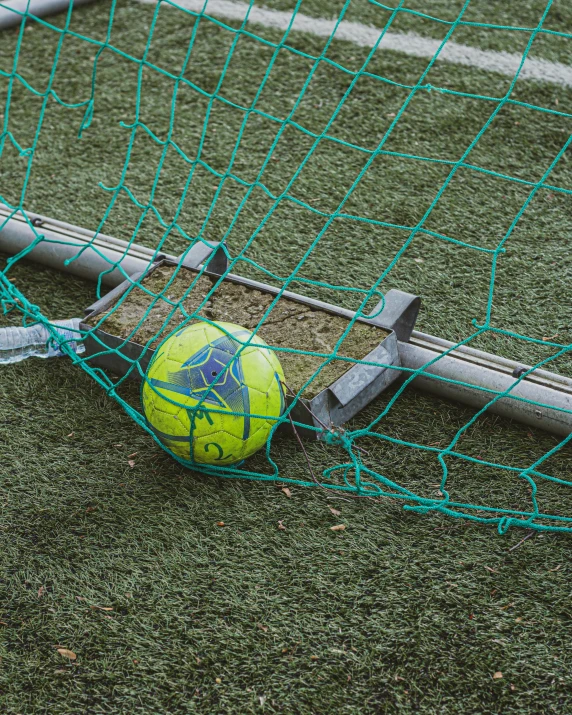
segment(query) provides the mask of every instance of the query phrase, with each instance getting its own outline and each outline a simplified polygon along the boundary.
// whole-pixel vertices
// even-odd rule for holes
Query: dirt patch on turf
[[[136,286],[108,311],[85,321],[92,327],[103,319],[99,327],[107,333],[141,344],[157,347],[161,340],[186,318],[196,311],[213,288],[215,282],[207,276],[197,277],[193,271],[182,268],[175,273],[175,266],[161,266],[144,280],[141,287]],[[340,377],[353,364],[345,360],[333,360],[326,364],[326,355],[331,354],[349,324],[346,318],[315,309],[282,297],[266,317],[257,333],[270,346],[322,354],[312,355],[278,351],[277,355],[283,367],[287,384],[297,391],[324,365],[322,370],[304,392],[305,396],[311,398]],[[255,329],[266,313],[274,299],[273,295],[224,280],[197,314],[196,320],[204,317],[214,321],[232,322],[251,330]],[[374,326],[356,322],[337,350],[340,357],[362,359],[382,341],[388,333]]]

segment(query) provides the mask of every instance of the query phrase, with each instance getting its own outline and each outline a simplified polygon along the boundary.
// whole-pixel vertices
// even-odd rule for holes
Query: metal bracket
[[[370,315],[375,317],[366,316],[374,323],[389,330],[393,330],[400,341],[405,342],[409,341],[417,319],[421,304],[421,297],[395,289],[391,289],[385,294],[385,298],[379,302]]]
[[[328,428],[341,426],[355,415],[401,375],[401,370],[394,369],[401,366],[398,339],[399,335],[409,335],[418,312],[420,301],[418,297],[396,290],[391,290],[386,295],[383,311],[373,319],[363,316],[357,317],[358,322],[368,323],[388,332],[380,333],[380,343],[358,363],[349,368],[342,376],[311,399],[299,398],[292,411],[292,417],[299,423],[314,426],[320,431],[324,425]],[[146,369],[154,351],[132,341],[125,341],[98,328],[95,332],[97,339],[91,333],[86,340],[86,358],[91,364],[107,368],[118,374],[125,374],[132,365],[132,360],[138,360],[142,371]],[[212,269],[213,264],[224,271],[226,264],[226,256],[219,243],[208,246],[197,244],[178,265],[194,273],[207,263],[209,275],[216,272]],[[351,311],[298,294],[286,292],[284,298],[310,306],[314,309],[351,319],[357,316]],[[141,274],[137,274],[113,290],[86,310],[86,315],[94,316],[109,309]],[[265,293],[276,294],[277,288],[229,273],[224,280],[243,285]],[[146,275],[163,265],[177,266],[177,262],[167,258],[156,263],[146,271]],[[303,434],[316,438],[321,432],[301,428]],[[139,371],[133,370],[130,376],[139,378]],[[367,365],[362,362],[370,362],[375,364]]]
[[[392,370],[390,366],[401,366],[396,335],[392,332],[371,352],[364,358],[365,362],[380,363],[376,365],[358,364],[351,368],[328,388],[332,405],[330,409],[331,421],[333,425],[340,426],[352,417],[376,397],[401,375],[401,370]]]
[[[183,254],[177,259],[182,266],[193,269],[198,269],[204,265],[210,273],[221,275],[226,271],[228,263],[227,256],[223,248],[223,244],[219,242],[205,242],[199,241],[187,252]]]

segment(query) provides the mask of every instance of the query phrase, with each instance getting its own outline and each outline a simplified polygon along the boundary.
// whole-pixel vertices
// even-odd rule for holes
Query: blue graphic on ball
[[[244,383],[244,379],[240,356],[235,357],[244,344],[235,338],[248,338],[251,334],[247,331],[242,331],[227,335],[223,335],[193,354],[178,370],[168,373],[168,381],[153,379],[149,380],[152,386],[189,396],[203,403],[222,409],[229,408],[232,412],[244,413],[243,440],[248,439],[250,428],[250,404],[248,387]]]

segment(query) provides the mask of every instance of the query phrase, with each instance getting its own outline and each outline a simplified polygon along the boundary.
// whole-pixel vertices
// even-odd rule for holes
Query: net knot
[[[336,426],[329,429],[325,429],[319,434],[322,440],[329,444],[341,446],[348,451],[350,451],[352,446],[352,440],[346,436],[346,431],[341,427]]]

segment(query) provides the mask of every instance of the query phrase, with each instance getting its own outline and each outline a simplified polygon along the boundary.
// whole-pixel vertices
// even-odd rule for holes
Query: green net
[[[359,319],[383,309],[386,291],[395,288],[424,296],[420,327],[443,338],[569,375],[571,311],[563,298],[569,267],[565,238],[571,232],[570,72],[563,63],[572,35],[559,29],[562,19],[546,5],[523,8],[517,22],[507,9],[441,2],[428,14],[423,7],[377,3],[268,2],[265,6],[226,1],[173,3],[165,0],[156,4],[103,2],[45,20],[22,14],[20,25],[1,34],[0,75],[3,106],[0,152],[0,199],[12,215],[25,215],[37,241],[6,261],[0,276],[2,306],[8,323],[43,323],[59,338],[49,320],[61,317],[35,301],[33,279],[23,287],[17,273],[28,254],[47,238],[28,216],[33,210],[150,248],[153,256],[187,254],[218,241],[229,263],[220,278],[207,275],[208,264],[190,274],[180,264],[131,281],[127,290],[84,328],[99,358],[116,356],[130,340],[144,347],[120,377],[63,343],[62,348],[160,444],[144,417],[135,378],[144,379],[148,359],[161,340],[196,320],[236,322],[265,340],[283,363],[290,402],[262,451],[242,463],[226,466],[186,464],[218,475],[320,486],[339,496],[392,500],[417,513],[435,513],[498,525],[500,533],[512,526],[570,531],[566,443],[490,415],[422,396],[409,386],[421,370],[392,367],[403,377],[341,429],[303,424],[291,416],[302,399],[316,394],[353,365],[366,363],[372,337]],[[354,312],[339,324],[315,311],[284,308],[284,294],[291,290]],[[249,293],[226,280],[231,273],[272,285],[272,294]],[[126,271],[119,260],[110,262],[106,273]],[[101,331],[119,338],[112,348],[101,339]],[[103,273],[97,286],[97,298],[106,294]],[[490,393],[490,406],[508,393]],[[298,439],[304,429],[313,439]]]

